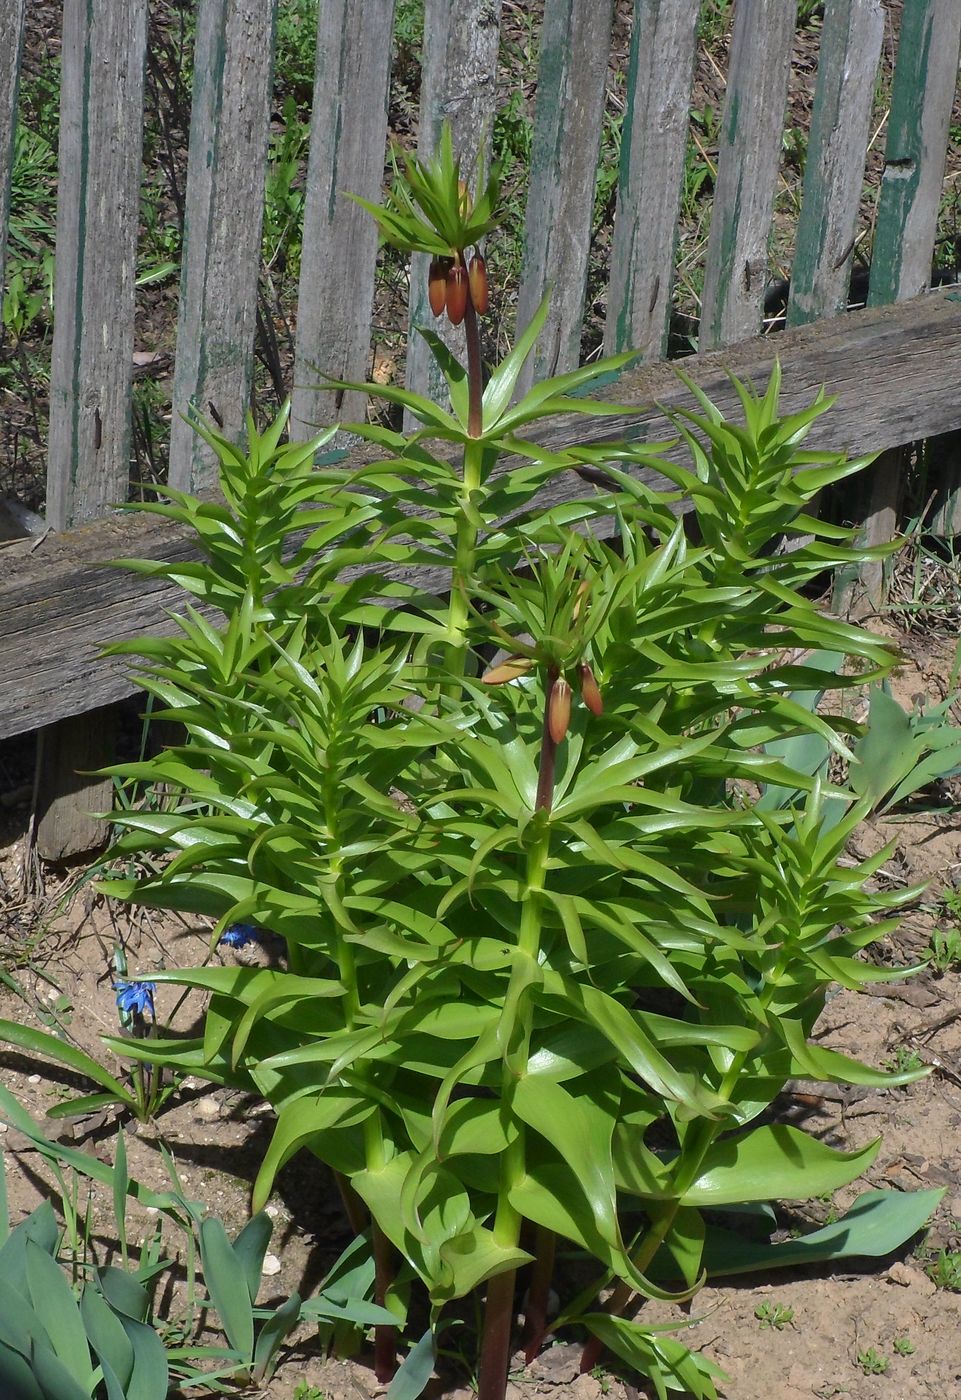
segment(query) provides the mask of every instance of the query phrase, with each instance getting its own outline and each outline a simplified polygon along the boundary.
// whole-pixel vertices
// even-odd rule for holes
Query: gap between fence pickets
[[[175,587],[107,566],[118,557],[187,558],[192,546],[185,532],[161,520],[114,515],[64,535],[51,534],[30,551],[32,542],[6,547],[0,589],[0,738],[36,729],[54,720],[81,713],[129,695],[134,691],[121,660],[102,660],[98,653],[105,642],[171,628],[166,611],[180,607],[183,597]],[[807,406],[823,384],[837,397],[836,407],[813,426],[809,445],[854,454],[879,450],[961,429],[961,290],[944,288],[893,306],[866,310],[685,360],[682,367],[717,403],[721,411],[737,419],[740,404],[726,374],[728,370],[763,388],[777,355],[783,370],[782,406],[786,412]],[[693,404],[670,363],[628,371],[602,392],[626,411],[605,419],[554,420],[541,437],[549,447],[626,435],[649,442],[673,436],[670,425],[652,403],[672,409]],[[564,473],[548,487],[545,499],[559,501],[585,489],[571,473]],[[683,461],[684,449],[675,447],[670,455]]]

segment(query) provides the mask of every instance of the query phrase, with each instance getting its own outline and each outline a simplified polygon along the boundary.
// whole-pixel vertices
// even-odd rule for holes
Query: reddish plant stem
[[[380,1323],[374,1330],[374,1369],[377,1381],[384,1385],[392,1381],[396,1368],[397,1338],[396,1327]],[[372,1232],[375,1266],[375,1301],[379,1307],[385,1307],[390,1286],[393,1280],[393,1268],[390,1243],[376,1222],[372,1222]]]
[[[365,1205],[354,1190],[348,1178],[340,1172],[334,1172],[334,1177],[348,1221],[355,1234],[361,1234],[368,1228],[369,1218]]]
[[[467,429],[469,436],[476,438],[482,436],[483,426],[483,377],[479,329],[476,311],[468,289],[468,293],[464,321],[467,355],[468,390],[469,396]]]
[[[550,812],[552,805],[555,777],[557,746],[550,732],[550,703],[553,687],[559,673],[556,667],[552,666],[548,668],[545,687],[545,703],[535,809]]]
[[[516,1274],[513,1269],[489,1279],[484,1317],[483,1337],[480,1356],[477,1400],[504,1400],[506,1390],[510,1358],[514,1295]]]
[[[546,1336],[549,1299],[556,1248],[556,1235],[552,1231],[538,1225],[535,1236],[534,1259],[527,1298],[524,1342],[526,1363],[530,1364],[538,1353]]]

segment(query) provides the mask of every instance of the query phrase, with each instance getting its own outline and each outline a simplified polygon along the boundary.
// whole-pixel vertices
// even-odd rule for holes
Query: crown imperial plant
[[[850,759],[854,724],[803,699],[881,678],[895,661],[890,644],[816,609],[809,581],[870,554],[807,509],[820,489],[866,464],[802,444],[828,400],[782,415],[777,369],[763,394],[735,381],[742,420],[732,424],[692,382],[688,407],[671,414],[674,444],[534,436],[529,427],[561,415],[582,421],[631,411],[587,392],[628,365],[626,354],[515,390],[546,316],[545,304],[485,378],[475,320],[488,295],[476,244],[496,228],[497,173],[477,180],[469,201],[446,128],[434,160],[399,159],[384,207],[367,206],[394,247],[428,254],[431,311],[451,315],[451,284],[465,282],[466,365],[428,327],[421,330],[447,382],[444,405],[397,386],[358,386],[406,410],[419,426],[408,436],[378,422],[351,425],[378,453],[372,462],[318,458],[328,438],[284,444],[285,413],[241,448],[198,422],[219,458],[222,502],[166,491],[146,508],[196,531],[196,560],[126,562],[146,576],[176,580],[189,597],[175,633],[110,648],[139,658],[138,681],[186,737],[149,760],[109,770],[126,783],[153,782],[169,796],[155,810],[117,814],[119,868],[150,851],[141,876],[103,881],[108,895],[207,917],[211,949],[235,927],[256,927],[287,950],[275,965],[150,970],[150,981],[198,989],[207,1000],[200,1029],[107,1041],[117,1054],[254,1092],[273,1106],[276,1121],[253,1186],[253,1208],[263,1208],[286,1161],[304,1149],[338,1182],[352,1225],[370,1232],[375,1303],[397,1318],[375,1328],[374,1366],[383,1381],[395,1370],[397,1339],[426,1308],[430,1331],[404,1360],[392,1393],[413,1396],[426,1384],[446,1321],[483,1317],[477,1344],[481,1400],[502,1400],[516,1342],[532,1358],[551,1335],[581,1328],[587,1370],[606,1346],[655,1388],[713,1400],[721,1373],[674,1329],[647,1322],[645,1300],[685,1300],[730,1268],[777,1265],[780,1246],[731,1239],[723,1211],[833,1192],[871,1166],[878,1143],[843,1152],[767,1113],[791,1077],[885,1086],[918,1078],[861,1063],[811,1038],[827,991],[903,975],[860,957],[911,892],[880,892],[871,879],[886,854],[852,862],[844,848],[868,803],[829,779],[829,755]],[[854,1204],[828,1258],[898,1244],[927,1218],[937,1193],[870,1192]],[[578,1284],[548,1321],[554,1262],[574,1251]],[[697,518],[690,539],[676,510],[683,497]],[[515,1333],[516,1306],[526,1291],[524,1336]]]

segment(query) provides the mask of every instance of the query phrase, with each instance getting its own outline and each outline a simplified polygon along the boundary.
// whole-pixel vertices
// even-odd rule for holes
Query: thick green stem
[[[473,438],[481,437],[483,429],[483,374],[479,330],[476,312],[470,295],[468,295],[464,324],[466,339],[469,401],[468,406],[468,434]]]
[[[447,671],[454,677],[463,676],[466,663],[466,627],[468,616],[468,586],[473,575],[477,541],[477,529],[466,508],[481,485],[483,453],[480,442],[465,445],[461,497],[464,506],[458,522],[448,619]],[[483,430],[483,373],[478,322],[473,302],[468,294],[464,323],[466,338],[468,390],[469,395],[467,431],[471,439],[479,439]]]

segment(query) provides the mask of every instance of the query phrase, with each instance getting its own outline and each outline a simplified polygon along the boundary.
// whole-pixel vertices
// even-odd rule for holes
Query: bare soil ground
[[[961,1294],[936,1288],[924,1269],[937,1249],[961,1250],[961,979],[956,971],[926,972],[905,982],[879,985],[877,995],[836,993],[816,1032],[824,1043],[877,1064],[914,1052],[933,1068],[930,1077],[907,1089],[842,1091],[831,1086],[803,1086],[783,1099],[783,1116],[835,1146],[854,1149],[881,1134],[882,1151],[867,1176],[833,1198],[780,1208],[782,1234],[822,1223],[869,1187],[946,1189],[926,1239],[911,1241],[897,1255],[834,1272],[828,1266],[741,1279],[705,1288],[683,1313],[648,1304],[644,1317],[689,1325],[684,1339],[705,1350],[732,1378],[724,1393],[731,1400],[820,1400],[843,1395],[858,1400],[961,1396]],[[200,962],[208,955],[207,928],[108,905],[86,886],[61,913],[55,907],[64,882],[47,870],[45,898],[22,891],[25,805],[7,809],[0,842],[0,954],[24,996],[0,988],[0,1015],[40,1027],[57,1007],[71,1037],[94,1054],[105,1054],[97,1037],[117,1031],[108,960],[118,936],[126,943],[132,972]],[[270,1132],[270,1114],[253,1099],[186,1080],[150,1127],[126,1126],[131,1175],[157,1190],[169,1188],[160,1142],[174,1154],[186,1188],[236,1230],[246,1217],[250,1184]],[[950,926],[940,892],[953,890],[961,868],[961,812],[949,787],[936,795],[941,807],[873,821],[858,830],[855,845],[861,855],[895,843],[880,877],[896,888],[928,881],[928,889],[874,954],[890,964],[909,965],[923,956],[935,928]],[[321,1165],[304,1153],[283,1171],[273,1200],[275,1273],[265,1278],[261,1302],[314,1289],[348,1239],[335,1186]],[[512,1400],[570,1396],[577,1400],[636,1400],[644,1388],[613,1371],[578,1377],[576,1345],[556,1345],[512,1378]],[[315,1385],[328,1400],[359,1400],[382,1393],[365,1361],[325,1360],[309,1332],[298,1335],[263,1397],[290,1400],[300,1382]],[[921,691],[935,700],[944,696],[954,655],[954,638],[906,636],[894,692],[905,705]],[[19,1219],[45,1197],[60,1199],[52,1174],[21,1133],[0,1127],[12,1215]],[[56,1071],[14,1051],[0,1051],[0,1078],[39,1122],[68,1087]],[[117,1248],[110,1192],[99,1187],[91,1193],[94,1246],[102,1262]],[[113,1161],[116,1121],[77,1124],[73,1144]],[[469,1400],[468,1372],[453,1363],[433,1393],[448,1400]],[[132,1241],[146,1237],[156,1221],[134,1205],[128,1221]],[[766,1303],[793,1313],[780,1329],[762,1326],[756,1314]],[[176,1030],[185,1032],[203,1008],[189,998],[173,1017]],[[884,1374],[866,1374],[860,1357],[872,1350],[889,1363]],[[172,1321],[184,1313],[182,1282],[167,1300]],[[161,986],[157,1014],[168,1017],[174,997]],[[899,1355],[900,1339],[907,1339],[915,1350]]]

